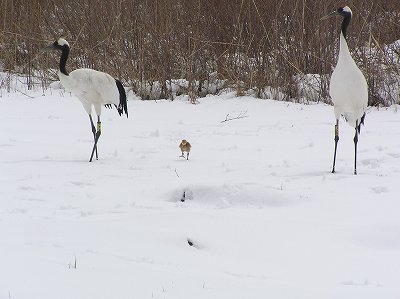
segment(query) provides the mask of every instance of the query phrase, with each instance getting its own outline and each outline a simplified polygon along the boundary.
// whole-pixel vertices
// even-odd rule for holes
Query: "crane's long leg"
[[[92,119],[92,117],[89,113],[89,116],[91,124],[92,131],[94,139],[94,143],[96,139],[96,129]],[[96,154],[96,159],[98,159],[97,145],[95,150]],[[92,158],[90,161],[91,163]]]
[[[356,122],[355,131],[355,135],[353,140],[354,140],[355,151],[354,166],[354,173],[356,176],[357,172],[357,151],[358,135],[358,119]]]
[[[93,148],[89,162],[91,162],[95,151],[96,151],[96,157],[97,155],[97,143],[99,138],[101,134],[101,125],[100,116],[98,116],[97,129],[97,131],[95,135],[95,139]],[[95,158],[98,159],[98,157]]]
[[[337,146],[339,139],[339,121],[337,118],[335,128],[335,139],[334,139],[335,141],[334,156],[333,164],[332,173],[335,173],[335,166],[336,158]]]

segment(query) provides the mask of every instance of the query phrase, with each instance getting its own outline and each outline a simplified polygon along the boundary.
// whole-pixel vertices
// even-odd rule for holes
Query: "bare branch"
[[[229,117],[229,114],[227,114],[225,120],[224,120],[219,123],[223,123],[229,121],[240,119],[248,117],[247,113],[247,109],[246,111],[241,111],[237,116],[233,117]]]

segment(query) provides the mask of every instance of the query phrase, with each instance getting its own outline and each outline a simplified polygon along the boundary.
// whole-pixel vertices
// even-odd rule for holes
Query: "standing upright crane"
[[[335,173],[335,169],[337,146],[339,139],[339,118],[342,115],[348,124],[355,128],[354,145],[355,154],[354,159],[354,174],[357,174],[357,148],[358,138],[361,128],[361,124],[364,124],[365,117],[365,113],[368,103],[368,86],[365,78],[361,71],[356,64],[351,56],[348,46],[346,38],[347,29],[350,23],[352,16],[352,10],[347,6],[339,8],[321,19],[321,20],[338,15],[343,18],[340,35],[340,49],[337,64],[331,76],[329,92],[333,102],[336,121],[335,130],[335,143],[332,173]]]

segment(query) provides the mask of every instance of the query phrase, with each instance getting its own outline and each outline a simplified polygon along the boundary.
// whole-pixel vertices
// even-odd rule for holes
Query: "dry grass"
[[[218,93],[221,88],[233,88],[239,95],[252,91],[256,96],[295,101],[328,101],[328,80],[337,55],[340,20],[319,21],[320,17],[336,8],[342,1],[270,0],[238,0],[230,1],[208,0],[116,0],[112,1],[96,0],[71,0],[45,1],[0,0],[0,70],[25,74],[30,77],[54,78],[58,57],[42,50],[45,46],[60,36],[66,37],[70,42],[72,50],[69,68],[90,67],[108,72],[133,88],[143,99],[164,98],[174,99],[175,91],[170,88],[174,79],[183,78],[188,81],[179,90],[195,102],[197,97],[210,93]],[[400,39],[400,1],[347,0],[355,15],[348,33],[350,47],[357,62],[366,75],[370,88],[370,105],[390,105],[398,100],[399,62],[398,49],[390,49],[386,46]],[[313,81],[305,74],[316,74]],[[317,86],[307,87],[316,80]],[[215,88],[215,82],[221,83]]]

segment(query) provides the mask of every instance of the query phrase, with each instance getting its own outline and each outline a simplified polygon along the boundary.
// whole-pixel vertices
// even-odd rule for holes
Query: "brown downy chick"
[[[179,157],[184,157],[184,152],[187,152],[187,157],[186,157],[188,161],[189,154],[191,149],[191,145],[187,140],[183,139],[179,146],[180,150],[181,148],[182,155]]]

